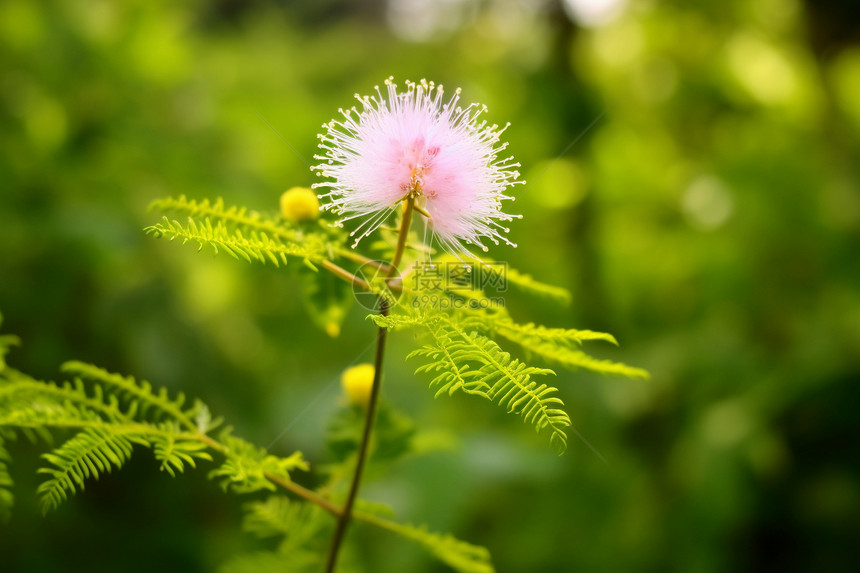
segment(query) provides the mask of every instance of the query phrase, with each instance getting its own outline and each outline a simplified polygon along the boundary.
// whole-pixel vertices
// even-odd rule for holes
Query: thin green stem
[[[293,481],[286,480],[276,475],[267,472],[263,474],[268,480],[319,506],[336,517],[342,516],[342,510],[318,494],[301,486]]]
[[[388,273],[388,278],[393,278],[394,273],[398,272],[397,266],[400,264],[404,252],[413,212],[415,205],[415,199],[411,194],[407,197],[399,232],[395,253],[392,259]]]
[[[336,254],[344,258],[362,265],[366,264],[374,267],[384,272],[389,272],[389,266],[386,264],[381,262],[364,256],[348,248],[340,248],[335,250]]]
[[[377,334],[374,373],[370,398],[367,408],[362,436],[359,448],[355,471],[343,509],[338,518],[327,560],[326,573],[334,573],[340,549],[352,516],[353,507],[358,491],[367,457],[379,399],[385,347],[387,339],[387,328],[379,327]],[[388,278],[393,278],[402,259],[411,222],[412,214],[415,202],[411,195],[407,198],[402,218],[395,252],[388,271]],[[387,316],[389,312],[389,302],[380,295],[380,315]]]
[[[322,265],[325,269],[333,273],[333,274],[351,284],[369,292],[372,288],[370,284],[354,274],[327,260],[323,260]]]
[[[338,518],[341,514],[341,510],[333,504],[318,494],[294,482],[265,471],[264,475],[268,480],[301,497],[310,502],[314,503]],[[222,444],[213,438],[203,433],[197,433],[196,438],[211,448],[223,453],[227,448]]]
[[[361,440],[354,474],[346,500],[338,519],[329,552],[325,573],[334,573],[340,548],[352,515],[352,511],[359,487],[368,451],[377,408],[385,346],[387,337],[387,328],[378,328],[374,366],[374,377]],[[388,303],[381,299],[380,315],[387,316],[388,312]]]
[[[415,211],[417,212],[428,219],[432,218],[431,217],[430,213],[423,208],[421,207],[417,204],[415,204],[414,207]]]

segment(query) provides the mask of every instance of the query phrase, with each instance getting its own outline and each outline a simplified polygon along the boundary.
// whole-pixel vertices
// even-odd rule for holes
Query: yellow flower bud
[[[374,366],[370,364],[360,364],[347,369],[342,375],[341,379],[342,387],[349,398],[351,403],[359,405],[363,408],[367,407],[370,401],[375,370]]]
[[[311,189],[304,187],[293,187],[282,194],[280,200],[281,213],[285,219],[293,223],[303,221],[312,220],[318,217],[320,204],[316,195]]]

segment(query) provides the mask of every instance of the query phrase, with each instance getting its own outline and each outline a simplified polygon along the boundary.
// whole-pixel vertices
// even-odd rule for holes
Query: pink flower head
[[[356,218],[366,218],[351,235],[359,234],[354,245],[381,225],[405,198],[412,196],[429,217],[428,224],[445,248],[453,252],[460,251],[462,242],[477,245],[487,251],[482,239],[514,245],[502,234],[509,231],[500,223],[520,217],[502,212],[502,201],[513,198],[503,194],[508,187],[521,183],[513,158],[499,159],[498,154],[508,146],[499,137],[508,126],[489,125],[477,119],[487,110],[485,106],[472,104],[464,108],[459,107],[460,89],[443,103],[443,86],[423,80],[419,83],[406,82],[407,90],[398,94],[396,85],[391,77],[386,81],[387,97],[376,87],[376,96],[356,96],[363,109],[339,110],[343,118],[323,125],[327,132],[319,135],[324,155],[314,156],[322,162],[311,169],[333,180],[317,183],[313,187],[328,187],[330,191],[322,195],[324,206],[341,216],[339,223]]]

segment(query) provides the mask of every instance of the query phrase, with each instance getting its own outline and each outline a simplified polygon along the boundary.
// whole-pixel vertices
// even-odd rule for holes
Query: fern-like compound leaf
[[[42,468],[37,471],[51,477],[38,487],[37,492],[40,496],[40,503],[43,513],[56,508],[72,494],[84,489],[85,479],[97,478],[103,473],[122,466],[132,454],[132,444],[137,443],[148,446],[148,442],[140,437],[132,434],[118,434],[107,428],[88,428],[77,434],[53,451],[42,456],[52,467]]]
[[[151,203],[149,209],[167,212],[181,213],[190,218],[200,220],[210,220],[220,222],[227,228],[241,229],[246,232],[258,231],[285,240],[295,242],[301,242],[303,231],[291,225],[285,220],[270,217],[242,206],[226,206],[222,198],[218,198],[214,200],[204,199],[199,201],[187,198],[184,194],[176,198],[170,197],[159,199]]]
[[[220,439],[225,448],[225,460],[222,465],[208,473],[210,479],[217,479],[224,491],[232,490],[237,493],[249,493],[265,489],[271,491],[277,489],[267,476],[273,476],[290,482],[290,472],[299,469],[307,471],[310,467],[299,451],[285,458],[274,456],[246,441],[231,435],[231,429],[227,428],[221,434]]]
[[[81,380],[59,384],[39,381],[12,369],[7,369],[0,377],[0,426],[16,427],[20,429],[43,430],[47,427],[68,427],[73,428],[111,423],[126,423],[131,421],[134,413],[132,408],[123,412],[116,397],[112,395],[106,395],[100,386],[95,386],[91,391],[87,390]]]
[[[596,358],[579,349],[584,342],[601,340],[617,345],[615,338],[610,334],[586,330],[552,328],[531,324],[520,325],[508,320],[498,320],[489,324],[491,332],[518,344],[528,352],[540,356],[549,362],[561,365],[569,369],[585,369],[602,374],[617,375],[633,378],[648,378],[649,374],[645,370],[609,360]]]
[[[458,390],[483,397],[505,408],[510,413],[518,414],[538,431],[546,429],[550,432],[550,441],[561,451],[565,450],[567,437],[564,429],[571,424],[569,417],[562,409],[562,400],[556,396],[557,389],[546,384],[536,382],[533,377],[555,373],[551,370],[528,366],[501,349],[494,341],[474,330],[467,330],[441,315],[438,320],[427,325],[434,339],[434,344],[427,345],[413,352],[408,356],[425,358],[429,361],[417,369],[417,373],[430,372],[437,374],[429,384],[437,389],[437,396],[443,393],[452,394]]]
[[[508,266],[506,274],[506,282],[524,291],[540,297],[551,299],[565,305],[570,303],[571,299],[571,293],[566,289],[538,281],[530,275],[522,273]]]
[[[231,229],[219,220],[213,225],[210,219],[206,217],[199,221],[190,217],[185,225],[177,221],[164,217],[162,222],[145,228],[145,232],[157,238],[180,239],[183,244],[190,241],[198,243],[198,251],[209,245],[217,255],[221,250],[236,259],[248,262],[273,263],[276,267],[288,263],[288,255],[302,259],[313,267],[313,263],[322,263],[327,246],[315,235],[309,235],[300,242],[290,240],[258,230]]]
[[[552,328],[533,324],[535,323],[518,324],[509,319],[496,321],[492,325],[494,331],[515,342],[525,339],[537,338],[563,344],[570,344],[579,346],[588,341],[602,340],[617,346],[617,341],[611,334],[587,330]]]
[[[68,361],[61,366],[63,371],[81,378],[91,380],[97,383],[95,387],[98,392],[102,388],[117,395],[127,402],[135,419],[159,421],[171,420],[190,431],[198,431],[198,425],[195,419],[203,405],[198,400],[191,408],[183,409],[186,397],[181,393],[172,399],[164,387],[154,391],[150,383],[144,380],[139,382],[130,376],[123,376],[92,365],[77,361]]]
[[[156,434],[149,437],[156,460],[161,462],[160,469],[175,477],[177,472],[184,473],[185,463],[196,469],[196,460],[212,461],[211,455],[207,452],[208,446],[200,441],[196,440],[184,439],[178,435],[178,428],[166,426],[167,433],[162,435]]]

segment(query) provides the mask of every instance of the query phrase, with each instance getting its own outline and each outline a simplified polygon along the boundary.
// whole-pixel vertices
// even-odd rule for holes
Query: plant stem
[[[339,515],[329,552],[326,573],[334,573],[340,547],[352,515],[352,510],[358,490],[369,446],[372,428],[374,424],[379,392],[385,345],[387,336],[387,328],[378,328],[376,350],[374,366],[375,370],[370,399],[368,404],[362,437],[359,447],[358,456],[355,470],[346,501]],[[385,317],[388,313],[388,303],[382,300],[380,312]]]
[[[348,248],[336,249],[335,253],[344,258],[360,264],[361,265],[367,264],[372,266],[387,273],[389,269],[388,265],[379,261],[366,257]]]
[[[337,517],[341,516],[342,510],[315,492],[308,489],[294,482],[265,471],[264,475],[268,480],[317,505]],[[196,434],[196,438],[208,446],[220,452],[224,452],[228,449],[222,444],[213,438],[201,432]]]
[[[365,281],[359,277],[347,271],[341,267],[327,260],[323,260],[322,265],[323,267],[345,281],[366,291],[371,291],[372,287]]]
[[[316,493],[303,487],[298,484],[267,472],[263,475],[270,481],[319,506],[338,518],[342,515],[342,510],[327,500]]]
[[[381,383],[385,347],[387,339],[387,328],[380,327],[377,333],[373,380],[370,399],[367,408],[361,441],[359,445],[358,456],[355,470],[347,497],[338,519],[329,552],[325,573],[334,573],[340,548],[352,515],[353,506],[357,495],[370,443],[370,439],[375,421]],[[414,206],[414,198],[410,195],[406,201],[399,231],[396,249],[389,268],[388,277],[392,278],[395,273],[404,253]],[[389,302],[383,297],[379,297],[380,306],[379,311],[381,316],[387,316],[389,312]]]
[[[389,278],[393,277],[394,273],[398,272],[397,267],[400,263],[404,252],[409,229],[412,217],[412,213],[415,206],[415,199],[411,194],[406,200],[406,204],[404,210],[399,231],[397,244],[394,256],[392,259],[388,273]]]

